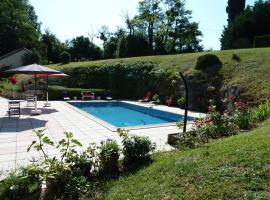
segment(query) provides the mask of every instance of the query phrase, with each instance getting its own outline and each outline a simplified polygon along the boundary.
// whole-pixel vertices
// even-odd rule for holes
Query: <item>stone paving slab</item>
[[[0,170],[8,170],[16,168],[16,167],[28,164],[33,157],[37,159],[43,156],[39,153],[34,151],[27,152],[27,148],[35,138],[35,134],[31,131],[34,129],[45,129],[46,134],[56,143],[60,141],[64,136],[64,131],[68,131],[73,132],[74,138],[79,140],[85,147],[89,144],[93,142],[100,144],[100,142],[110,138],[116,140],[120,145],[121,139],[117,133],[110,130],[88,117],[76,111],[76,109],[71,109],[66,102],[56,101],[51,101],[51,107],[43,107],[44,102],[38,101],[38,108],[42,110],[42,114],[37,116],[31,116],[29,111],[26,107],[26,102],[21,102],[22,111],[21,116],[12,116],[9,118],[7,114],[8,104],[8,100],[0,98]],[[131,134],[143,136],[148,136],[151,140],[157,144],[158,150],[162,151],[171,150],[170,146],[166,144],[168,133],[175,133],[179,132],[176,126],[169,126],[167,127],[148,128],[144,129],[130,130]],[[51,155],[57,155],[57,151],[51,147],[45,150]],[[176,112],[176,109],[172,108],[174,112]],[[165,106],[161,109],[166,109]]]

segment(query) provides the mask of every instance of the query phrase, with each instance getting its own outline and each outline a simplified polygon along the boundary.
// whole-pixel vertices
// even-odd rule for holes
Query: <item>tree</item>
[[[41,41],[44,46],[46,50],[46,55],[48,62],[51,62],[56,63],[60,62],[60,56],[61,52],[65,51],[67,50],[66,46],[62,43],[60,41],[56,36],[47,29],[43,35],[42,33]]]
[[[69,49],[71,53],[72,58],[78,60],[84,59],[93,60],[99,59],[103,56],[102,55],[101,49],[91,42],[90,42],[89,38],[83,36],[79,36],[71,40]]]
[[[199,30],[198,23],[194,22],[190,22],[192,12],[190,10],[186,10],[185,6],[185,2],[181,0],[163,0],[165,9],[166,7],[165,14],[165,20],[159,31],[157,35],[160,37],[157,41],[158,47],[160,52],[175,53],[200,51],[203,51],[201,46],[199,37],[203,35]]]
[[[233,21],[235,18],[237,16],[241,14],[241,12],[243,12],[245,8],[246,0],[228,0],[228,4],[226,10],[226,11],[228,14],[228,21],[229,23]]]
[[[224,49],[247,48],[253,47],[254,37],[257,36],[267,35],[270,34],[270,26],[269,28],[270,20],[270,2],[268,1],[265,2],[261,1],[257,1],[253,7],[249,6],[239,15],[231,22],[228,25],[224,30],[221,37],[221,48]]]
[[[27,0],[2,0],[0,3],[0,55],[7,53],[16,49],[22,48],[35,49],[33,48],[39,49],[40,47],[39,39],[40,35],[40,24],[37,20],[37,16],[36,15],[33,7],[29,4]]]
[[[201,51],[202,49],[199,38],[202,34],[198,28],[198,23],[194,22],[190,22],[191,16],[191,11],[185,9],[185,2],[182,0],[143,0],[145,1],[140,1],[138,11],[140,13],[131,20],[126,16],[126,23],[129,30],[130,35],[141,34],[147,36],[149,47],[150,52],[157,54],[162,54],[188,52]]]
[[[155,30],[158,26],[158,23],[161,21],[162,15],[160,4],[161,1],[159,0],[143,0],[139,2],[139,6],[138,11],[139,11],[139,15],[134,17],[135,23],[136,23],[140,26],[142,30],[147,30],[146,33],[148,40],[149,48],[152,52],[153,51],[154,39],[155,35]]]

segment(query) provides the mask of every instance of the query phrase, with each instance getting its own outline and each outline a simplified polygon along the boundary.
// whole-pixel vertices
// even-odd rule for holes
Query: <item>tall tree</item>
[[[228,4],[226,10],[226,11],[228,14],[228,21],[229,23],[235,19],[235,17],[241,14],[241,12],[243,12],[245,8],[246,0],[228,0]]]
[[[25,47],[26,48],[32,49],[34,48],[39,49],[40,47],[39,39],[40,35],[40,24],[37,20],[37,17],[35,13],[34,9],[28,2],[28,0],[1,0],[0,3],[0,55],[4,54],[16,49]]]
[[[155,31],[158,26],[158,23],[161,22],[162,15],[162,11],[160,5],[161,0],[143,0],[139,2],[139,6],[138,11],[139,11],[139,15],[135,17],[135,19],[144,30],[148,30],[146,34],[148,38],[149,48],[152,52],[153,51],[154,39],[155,35]]]
[[[72,57],[72,59],[81,60],[81,59],[96,60],[101,58],[102,57],[102,53],[100,48],[91,42],[90,42],[89,38],[83,36],[79,36],[71,40],[70,45],[70,49],[69,47]]]
[[[47,60],[49,62],[57,63],[60,62],[60,55],[62,52],[67,50],[67,49],[63,43],[52,33],[48,30],[47,31],[46,29],[44,34],[42,34],[41,41],[44,46],[46,50],[46,54]]]
[[[249,6],[238,16],[231,22],[229,24],[224,30],[222,34],[221,41],[221,48],[224,49],[247,48],[253,47],[254,38],[255,36],[270,35],[270,1],[265,1],[258,0],[260,1],[255,2],[254,6]]]

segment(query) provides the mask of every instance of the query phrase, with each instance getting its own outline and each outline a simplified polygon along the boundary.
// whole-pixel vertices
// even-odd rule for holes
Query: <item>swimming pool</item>
[[[127,103],[123,102],[68,102],[72,105],[110,124],[114,126],[119,128],[139,126],[165,124],[177,122],[184,117],[178,114],[162,111],[155,109]],[[190,122],[193,118],[189,117]]]

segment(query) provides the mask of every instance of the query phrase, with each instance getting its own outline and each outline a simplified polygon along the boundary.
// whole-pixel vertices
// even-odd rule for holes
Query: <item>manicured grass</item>
[[[137,172],[123,177],[118,180],[108,182],[104,185],[101,198],[110,200],[133,199],[228,199],[269,199],[270,195],[269,185],[270,183],[270,119],[258,128],[247,133],[242,133],[236,136],[216,141],[196,149],[181,151],[177,151],[155,155],[154,162],[150,165],[142,169]]]
[[[252,98],[261,100],[265,99],[270,96],[270,81],[269,77],[270,71],[270,48],[262,48],[260,49],[246,49],[222,51],[217,51],[211,52],[219,57],[222,62],[223,66],[221,70],[221,74],[223,78],[223,84],[227,84],[240,85],[242,94]],[[49,67],[62,70],[61,69],[73,67],[105,65],[109,64],[122,63],[130,63],[143,62],[143,61],[156,63],[158,67],[174,72],[181,70],[188,74],[193,74],[198,72],[194,68],[197,58],[206,53],[190,53],[188,54],[171,55],[159,56],[151,56],[139,57],[120,59],[112,59],[96,61],[82,62],[75,62],[64,65],[58,64],[49,65]],[[232,57],[233,53],[239,56],[241,60],[240,62],[233,60]]]

